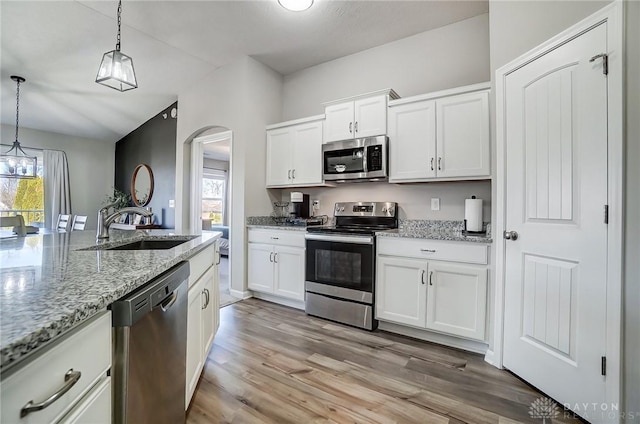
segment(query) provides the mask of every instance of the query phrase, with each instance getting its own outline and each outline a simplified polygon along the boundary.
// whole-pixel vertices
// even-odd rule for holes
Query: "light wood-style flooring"
[[[372,333],[308,316],[304,312],[255,299],[249,299],[221,309],[221,323],[187,416],[188,424],[213,423],[296,423],[501,423],[528,422],[541,423],[542,419],[531,419],[528,413],[531,403],[542,395],[506,371],[499,370],[485,363],[482,356],[379,331]],[[552,422],[580,422],[561,417]]]

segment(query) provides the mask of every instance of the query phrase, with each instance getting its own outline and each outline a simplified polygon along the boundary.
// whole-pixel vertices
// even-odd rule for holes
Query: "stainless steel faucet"
[[[117,217],[118,217],[123,213],[128,213],[130,212],[139,214],[149,218],[154,213],[141,207],[126,207],[116,211],[110,215],[107,215],[109,209],[117,204],[110,204],[103,207],[98,210],[97,219],[97,239],[109,239],[109,227]]]

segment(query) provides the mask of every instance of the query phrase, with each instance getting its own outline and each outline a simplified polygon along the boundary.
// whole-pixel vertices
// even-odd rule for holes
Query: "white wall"
[[[334,188],[301,188],[282,191],[281,201],[290,201],[290,192],[299,191],[310,195],[310,200],[320,200],[320,211],[316,214],[332,216],[335,202],[358,201],[390,201],[399,203],[399,219],[464,220],[464,199],[469,198],[473,195],[484,200],[483,205],[483,212],[484,220],[488,221],[491,215],[491,185],[489,181],[476,181],[474,182],[450,182],[419,184],[359,183],[348,183],[339,185]],[[430,211],[430,201],[432,197],[440,198],[440,211]]]
[[[231,146],[231,280],[231,290],[246,291],[245,236],[245,216],[267,214],[271,211],[271,199],[264,187],[265,169],[265,125],[281,120],[282,102],[282,77],[274,71],[249,57],[244,57],[231,64],[220,68],[181,92],[178,97],[180,112],[178,119],[176,155],[176,230],[189,231],[190,201],[190,169],[191,139],[212,127],[219,127],[233,131]]]
[[[487,13],[440,28],[422,33],[325,63],[285,76],[283,90],[283,120],[289,120],[324,113],[321,103],[385,88],[392,88],[402,97],[406,97],[490,80],[489,65],[489,18]],[[400,185],[372,183],[347,184],[335,188],[303,189],[303,192],[312,194],[313,198],[321,200],[321,213],[332,216],[332,205],[338,201],[369,200],[397,201],[401,208],[401,218],[418,219],[464,219],[464,198],[472,194],[485,199],[485,215],[487,222],[490,217],[490,182],[474,182],[411,184]],[[438,213],[430,210],[430,197],[441,197],[441,209]],[[286,200],[290,191],[283,190],[281,196]]]
[[[21,127],[19,133],[19,140],[22,146],[43,149],[61,150],[66,153],[68,162],[71,193],[72,214],[88,216],[86,229],[95,229],[97,212],[106,196],[112,194],[114,182],[115,152],[115,144],[111,142],[65,135]],[[15,126],[1,125],[0,134],[1,139],[7,142],[15,139]]]
[[[393,88],[401,97],[405,97],[489,80],[489,16],[484,14],[437,29],[425,32],[322,64],[285,76],[283,91],[283,120],[289,120],[324,113],[321,103],[385,88]]]
[[[626,117],[626,196],[625,263],[624,300],[625,304],[624,325],[624,411],[640,411],[640,362],[637,360],[640,354],[640,261],[640,229],[639,225],[640,209],[640,191],[637,184],[640,179],[640,126],[638,117],[640,116],[640,32],[640,3],[636,1],[625,1],[627,14],[626,23],[627,94]],[[491,73],[493,78],[496,69],[590,15],[610,3],[609,1],[498,1],[490,0]],[[495,111],[495,99],[492,99],[492,115]]]

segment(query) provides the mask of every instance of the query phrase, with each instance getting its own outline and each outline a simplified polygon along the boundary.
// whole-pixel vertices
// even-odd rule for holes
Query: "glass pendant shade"
[[[13,147],[7,152],[0,157],[0,177],[15,178],[35,178],[37,175],[37,158],[28,156],[21,148],[18,141],[14,141]]]
[[[117,49],[104,54],[96,79],[96,82],[115,89],[119,91],[125,91],[137,88],[137,84],[132,59]]]
[[[279,4],[283,7],[288,10],[297,12],[306,10],[310,8],[313,4],[313,0],[278,0]]]

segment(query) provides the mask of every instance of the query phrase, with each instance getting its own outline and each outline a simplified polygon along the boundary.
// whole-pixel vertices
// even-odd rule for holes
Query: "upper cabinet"
[[[410,182],[436,180],[473,179],[490,178],[489,94],[489,84],[476,84],[476,85],[390,102],[389,109],[390,182]]]
[[[325,120],[324,143],[328,142],[382,135],[387,135],[387,108],[389,100],[400,98],[395,91],[388,89],[350,98],[325,103]]]
[[[322,174],[322,153],[323,115],[267,126],[267,164],[266,187],[288,187],[322,185],[323,181]]]

